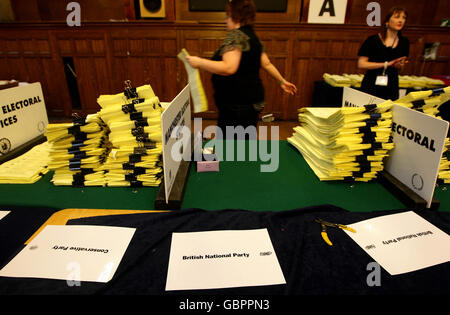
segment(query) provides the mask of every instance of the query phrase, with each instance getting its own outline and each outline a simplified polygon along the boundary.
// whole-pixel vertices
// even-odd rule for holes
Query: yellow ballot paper
[[[166,291],[175,290],[184,290],[207,289],[284,284],[285,280],[269,235],[267,229],[256,229],[254,230],[228,230],[197,232],[173,233],[172,238],[166,286]]]
[[[299,121],[301,125],[294,128],[294,134],[286,140],[298,149],[314,172],[321,181],[330,180],[342,180],[369,181],[376,178],[378,172],[383,171],[383,158],[387,156],[387,152],[394,148],[391,140],[392,108],[393,104],[390,100],[380,104],[357,107],[327,108],[310,108],[306,107],[299,110]]]
[[[32,184],[39,180],[42,176],[48,172],[47,166],[50,161],[49,153],[51,146],[48,142],[44,142],[44,143],[37,145],[25,153],[0,165],[0,184]]]
[[[84,281],[105,283],[111,280],[135,232],[134,228],[111,227],[105,226],[69,226],[47,225],[37,236],[0,271],[0,276],[7,277],[34,278],[54,279],[65,280],[72,283],[76,281],[80,282]]]
[[[200,75],[199,70],[191,66],[185,58],[190,55],[184,47],[178,55],[178,57],[184,64],[187,72],[191,95],[193,100],[194,109],[194,113],[203,112],[208,111],[208,104],[207,100],[202,83]]]

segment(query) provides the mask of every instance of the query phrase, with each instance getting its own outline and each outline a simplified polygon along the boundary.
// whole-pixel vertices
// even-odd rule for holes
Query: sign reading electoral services
[[[48,124],[48,120],[41,84],[38,82],[32,84],[6,89],[0,91],[0,155],[3,155],[13,150],[23,144],[43,134]]]

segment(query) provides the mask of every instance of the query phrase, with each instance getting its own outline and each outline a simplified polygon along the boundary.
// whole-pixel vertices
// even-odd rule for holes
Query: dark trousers
[[[247,128],[247,131],[255,130],[255,133],[258,131],[256,130],[258,119],[258,114],[254,109],[252,104],[239,105],[233,104],[226,104],[228,105],[221,104],[223,105],[218,105],[219,111],[218,127],[221,128],[222,133],[224,139],[256,139],[256,134],[246,132],[243,138],[239,134],[233,133],[231,134],[226,132],[226,126],[234,127],[234,130],[238,130],[242,128],[235,129],[240,126],[245,130]],[[248,128],[252,126],[256,128]]]

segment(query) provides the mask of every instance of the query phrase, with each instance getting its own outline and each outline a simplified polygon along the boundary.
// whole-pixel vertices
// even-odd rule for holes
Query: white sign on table
[[[48,225],[21,251],[0,271],[0,276],[10,277],[56,279],[70,281],[107,282],[111,280],[135,232],[135,228],[129,228],[102,226],[68,226]]]
[[[190,98],[190,94],[189,85],[187,85],[173,100],[165,109],[161,117],[161,126],[162,130],[164,181],[166,203],[168,203],[169,196],[182,159],[186,160],[190,159],[191,149],[190,150],[191,140],[191,121]]]
[[[189,290],[240,287],[284,284],[286,283],[269,235],[267,229],[258,229],[254,230],[228,230],[197,232],[173,233],[169,261],[166,290]]]
[[[348,225],[357,232],[354,233],[343,230],[364,250],[391,275],[396,275],[414,271],[450,261],[450,236],[412,211],[383,216]]]
[[[0,220],[4,218],[4,217],[10,213],[10,211],[0,211]]]
[[[385,170],[404,184],[425,200],[428,208],[431,206],[440,164],[447,135],[449,124],[448,122],[399,105],[394,105],[393,110],[393,122],[392,126],[394,147],[390,152],[385,164]]]
[[[344,24],[345,20],[346,13],[347,7],[347,0],[310,0],[309,3],[308,19],[308,23],[336,24]]]
[[[385,100],[369,94],[360,91],[349,87],[344,87],[343,92],[342,107],[361,107],[365,105],[372,104],[379,104],[385,102]]]
[[[0,155],[6,154],[23,144],[43,134],[48,124],[48,119],[41,84],[38,82],[27,85],[0,90]]]

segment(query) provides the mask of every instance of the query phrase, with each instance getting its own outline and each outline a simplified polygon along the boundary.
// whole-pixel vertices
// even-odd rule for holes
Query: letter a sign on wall
[[[347,6],[347,0],[310,0],[309,5],[308,19],[308,23],[336,24],[344,24]]]

